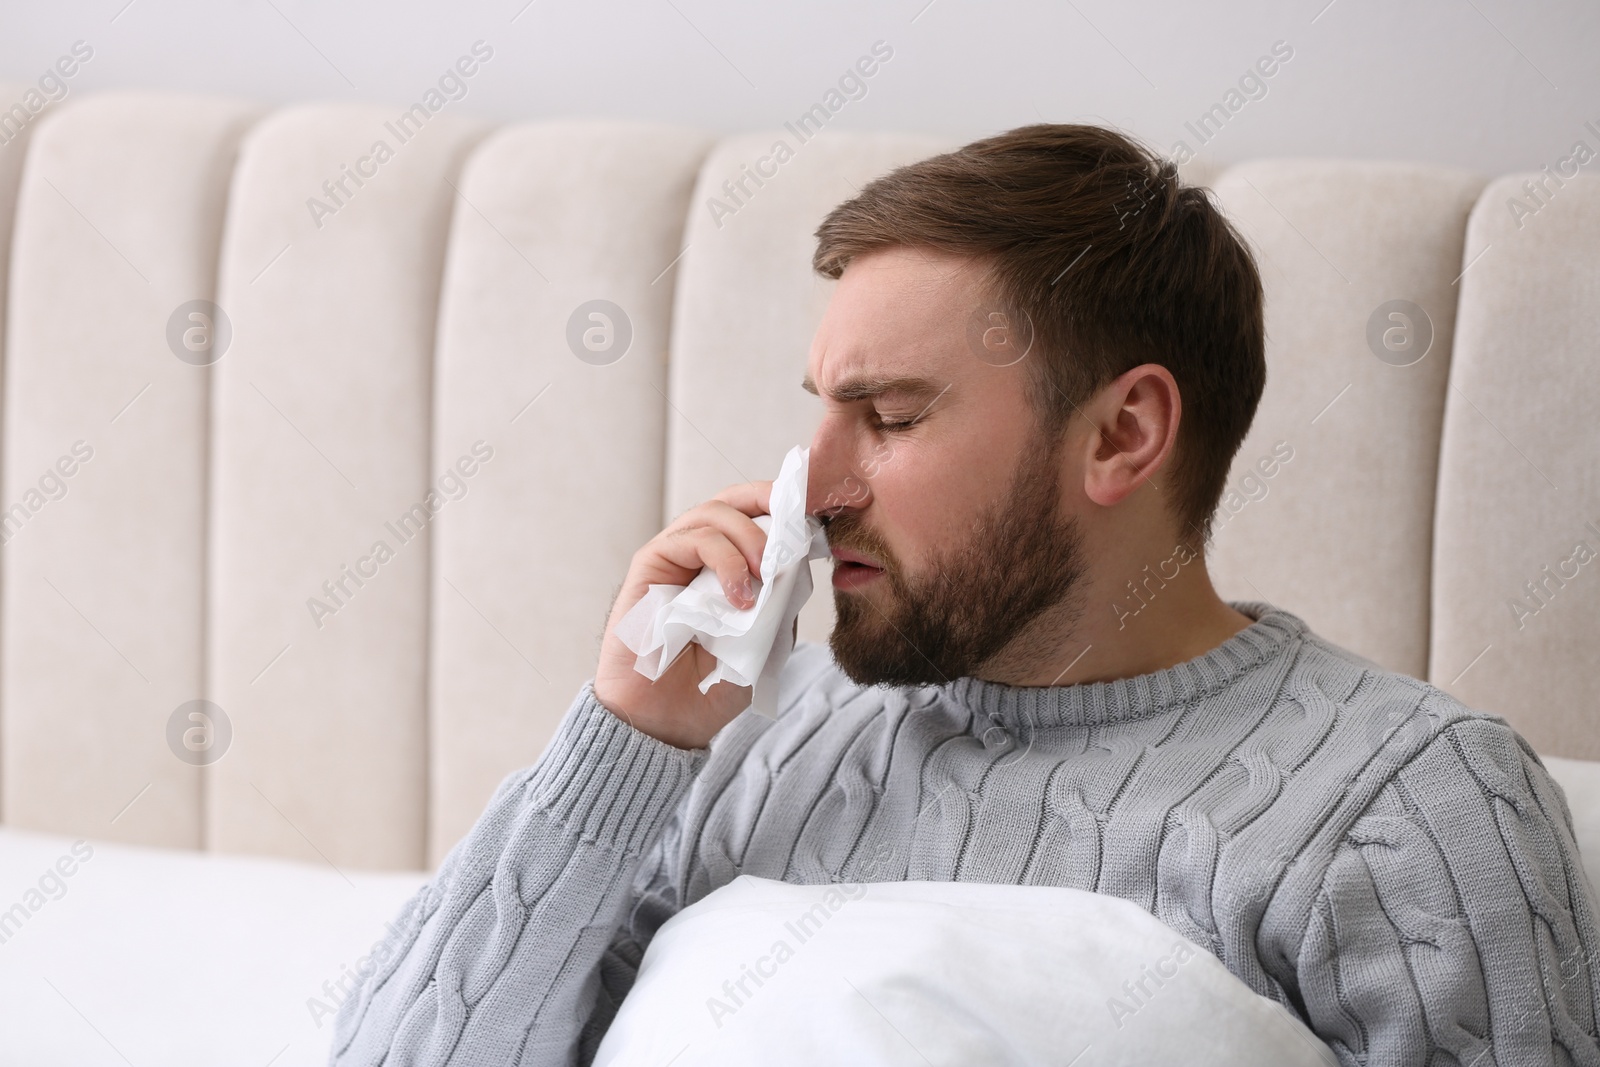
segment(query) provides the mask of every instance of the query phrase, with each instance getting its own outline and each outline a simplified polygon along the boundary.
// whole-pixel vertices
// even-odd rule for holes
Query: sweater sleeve
[[[436,875],[401,911],[399,945],[340,1007],[329,1056],[332,1067],[482,1063],[542,1065],[586,1061],[631,981],[654,917],[640,909],[636,884],[670,884],[674,850],[662,834],[706,759],[707,750],[680,750],[637,731],[601,706],[586,683],[537,763],[504,779],[472,830],[451,850]]]
[[[1595,894],[1583,872],[1563,795],[1525,741],[1500,720],[1468,719],[1451,724],[1407,762],[1378,794],[1337,845],[1312,909],[1297,961],[1297,978],[1308,1021],[1344,1064],[1403,1065],[1454,1063],[1467,1067],[1600,1066],[1596,1013],[1600,1003],[1600,941]]]

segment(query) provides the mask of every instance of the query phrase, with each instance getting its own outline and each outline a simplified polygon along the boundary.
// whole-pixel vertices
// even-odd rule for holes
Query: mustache
[[[885,540],[853,514],[841,513],[828,521],[824,528],[825,536],[830,548],[855,551],[879,561],[888,572],[898,570],[898,561]]]

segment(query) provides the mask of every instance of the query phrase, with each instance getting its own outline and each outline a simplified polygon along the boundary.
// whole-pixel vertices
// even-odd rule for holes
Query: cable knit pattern
[[[1294,1010],[1348,1065],[1600,1065],[1597,900],[1581,869],[1565,799],[1532,750],[1499,717],[1468,710],[1432,686],[1385,671],[1316,637],[1294,616],[1263,604],[1236,604],[1256,622],[1204,657],[1149,675],[1092,685],[1020,688],[964,677],[941,686],[899,690],[852,685],[821,646],[801,645],[785,669],[778,721],[741,715],[703,751],[680,751],[639,733],[598,704],[585,685],[539,762],[503,781],[480,820],[402,913],[403,946],[340,1008],[330,1062],[337,1065],[588,1064],[627,992],[654,932],[673,914],[744,873],[799,883],[916,879],[1066,886],[1123,896],[1219,957],[1246,985]]]

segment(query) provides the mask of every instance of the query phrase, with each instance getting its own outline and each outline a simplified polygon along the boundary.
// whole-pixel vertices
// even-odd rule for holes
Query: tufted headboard
[[[717,139],[700,130],[589,120],[494,127],[443,113],[397,125],[401,108],[314,104],[268,112],[241,101],[113,92],[0,122],[0,265],[4,291],[3,542],[0,546],[0,822],[131,843],[289,856],[366,869],[433,865],[469,826],[505,773],[534,761],[593,664],[609,601],[633,552],[671,516],[732,481],[773,476],[787,447],[808,440],[820,411],[797,383],[831,284],[811,274],[812,233],[824,212],[875,175],[956,143],[904,135],[764,133]],[[1544,754],[1600,760],[1600,462],[1600,178],[1514,175],[1493,180],[1423,165],[1332,160],[1266,160],[1222,168],[1201,157],[1184,170],[1208,186],[1257,252],[1268,294],[1269,384],[1255,428],[1239,453],[1211,556],[1223,595],[1281,603],[1330,639],[1505,716]],[[816,595],[802,616],[802,638],[825,639],[831,598]]]

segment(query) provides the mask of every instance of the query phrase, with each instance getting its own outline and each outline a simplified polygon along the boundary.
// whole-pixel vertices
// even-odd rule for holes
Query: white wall
[[[1203,153],[1223,162],[1268,155],[1318,155],[1425,160],[1494,173],[1554,162],[1600,117],[1600,7],[1591,0],[1426,0],[1397,4],[1374,0],[1233,1],[1203,7],[1178,0],[1126,5],[1107,0],[827,0],[781,5],[746,0],[476,0],[320,3],[309,0],[0,0],[0,83],[32,82],[81,38],[95,53],[69,83],[69,92],[133,86],[226,94],[272,102],[312,99],[360,99],[399,105],[414,101],[478,38],[495,50],[454,109],[500,119],[589,115],[661,120],[728,132],[773,127],[819,101],[849,64],[883,39],[895,54],[831,126],[975,136],[1042,119],[1115,123],[1168,151],[1178,139],[1200,145],[1183,127],[1222,97],[1275,41],[1286,41],[1294,56],[1266,82],[1266,95],[1241,107]]]

